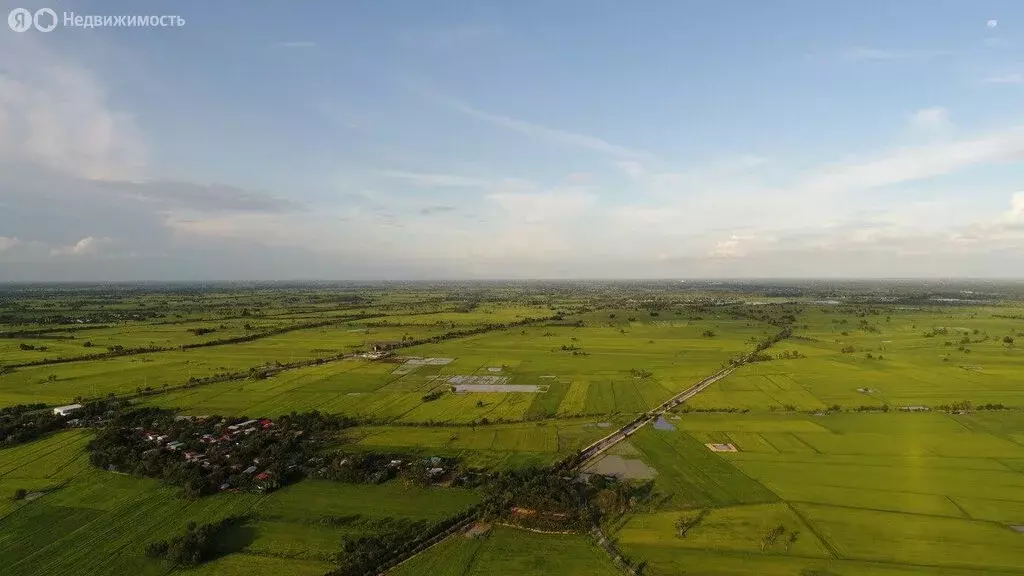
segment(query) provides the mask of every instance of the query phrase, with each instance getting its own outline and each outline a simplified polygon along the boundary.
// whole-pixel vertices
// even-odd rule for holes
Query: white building
[[[53,414],[61,416],[66,416],[74,412],[83,408],[82,404],[72,404],[53,408]]]

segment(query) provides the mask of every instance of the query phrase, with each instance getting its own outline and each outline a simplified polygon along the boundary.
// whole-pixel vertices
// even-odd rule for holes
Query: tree
[[[786,545],[786,551],[788,552],[791,545],[796,543],[798,539],[800,532],[799,530],[793,530],[790,534],[787,540]]]
[[[1005,344],[1012,345],[1014,344],[1014,338],[1010,336],[1006,336],[1002,339]]]
[[[15,490],[14,495],[14,499],[17,500],[23,500],[27,495],[27,491],[23,488],[19,488]]]
[[[763,534],[761,541],[761,551],[763,551],[770,546],[775,543],[776,540],[786,532],[785,528],[781,523],[775,527],[768,530]]]

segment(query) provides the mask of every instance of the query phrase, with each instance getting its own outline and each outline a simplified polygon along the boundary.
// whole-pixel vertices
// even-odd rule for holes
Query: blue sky
[[[1024,6],[1017,2],[906,1],[876,4],[810,2],[549,2],[315,2],[254,8],[251,2],[150,2],[145,13],[182,16],[183,27],[0,32],[0,280],[371,278],[862,276],[1021,276],[1024,262]],[[19,6],[96,15],[140,14],[137,2],[1,2],[2,13]]]

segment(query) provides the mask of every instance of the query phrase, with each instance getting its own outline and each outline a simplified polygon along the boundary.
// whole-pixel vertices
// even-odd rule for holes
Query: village
[[[258,431],[266,431],[270,437],[277,436],[272,419],[263,418],[228,424],[229,420],[221,419],[214,427],[224,430],[220,433],[208,433],[193,432],[191,437],[173,437],[160,431],[140,426],[133,428],[148,442],[154,443],[154,447],[142,452],[143,457],[162,450],[181,454],[185,462],[209,471],[220,466],[225,466],[232,471],[253,479],[252,485],[257,491],[268,492],[280,486],[274,474],[269,468],[270,463],[258,456],[244,462],[240,454],[233,455],[232,451],[241,445],[244,438]],[[200,424],[205,424],[209,416],[176,416],[175,421],[190,420]],[[237,490],[229,480],[218,485],[218,491],[232,491]],[[261,465],[266,468],[261,471]]]
[[[164,410],[143,408],[124,415],[112,425],[103,428],[92,445],[91,463],[109,471],[160,478],[184,487],[186,496],[197,497],[218,492],[253,491],[266,493],[308,476],[341,482],[378,484],[397,478],[419,485],[447,485],[473,482],[474,472],[460,469],[456,458],[427,455],[382,454],[371,452],[324,451],[325,444],[337,438],[334,432],[352,424],[347,420],[315,413],[256,419],[177,415]]]

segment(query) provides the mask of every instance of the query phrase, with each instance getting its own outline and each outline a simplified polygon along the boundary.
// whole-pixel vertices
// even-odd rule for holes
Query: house
[[[428,470],[427,469],[427,474],[431,477],[439,475],[443,473],[444,469],[439,467],[435,467]]]
[[[273,422],[271,420],[267,419],[261,419],[259,422],[263,429],[267,429],[273,426]]]
[[[401,345],[403,343],[399,341],[390,341],[388,342],[376,342],[371,345],[371,350],[374,352],[385,352]]]
[[[182,442],[178,441],[175,441],[168,444],[167,443],[167,448],[171,450],[177,450],[186,445]]]
[[[235,431],[246,428],[250,427],[259,422],[256,420],[249,420],[244,422],[239,423],[226,427],[230,430]]]
[[[261,491],[265,492],[274,490],[280,486],[279,482],[275,479],[273,474],[267,471],[265,471],[256,476],[256,488]]]
[[[255,472],[256,472],[257,468],[256,466],[251,466],[247,468],[241,473],[246,474],[251,474]]]
[[[53,408],[53,414],[60,416],[66,416],[70,414],[83,408],[83,405],[79,404],[73,404]]]

